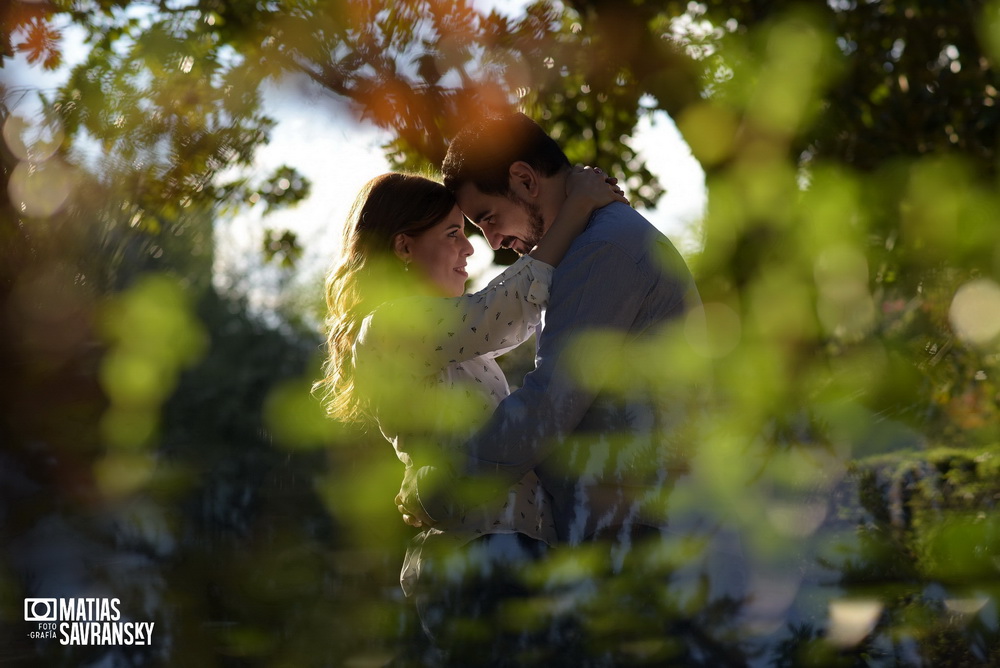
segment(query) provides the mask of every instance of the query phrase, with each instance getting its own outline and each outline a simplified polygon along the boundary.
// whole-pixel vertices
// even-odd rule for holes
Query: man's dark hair
[[[467,183],[472,183],[484,194],[509,196],[509,166],[515,162],[522,160],[544,176],[553,176],[563,169],[570,167],[569,161],[557,143],[534,121],[522,113],[511,114],[484,118],[462,129],[451,142],[442,165],[444,184],[452,193]]]

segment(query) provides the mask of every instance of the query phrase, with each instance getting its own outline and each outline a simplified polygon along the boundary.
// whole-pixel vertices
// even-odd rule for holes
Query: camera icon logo
[[[58,611],[57,599],[53,598],[26,598],[24,604],[24,617],[26,622],[44,622],[57,621]]]

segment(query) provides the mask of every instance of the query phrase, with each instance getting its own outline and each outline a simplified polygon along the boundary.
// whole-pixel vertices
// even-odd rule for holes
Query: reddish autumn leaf
[[[45,70],[54,70],[62,64],[62,56],[60,46],[62,35],[61,31],[55,28],[45,21],[35,18],[24,29],[24,40],[15,45],[15,49],[19,52],[25,53],[28,61],[31,65],[40,64]]]

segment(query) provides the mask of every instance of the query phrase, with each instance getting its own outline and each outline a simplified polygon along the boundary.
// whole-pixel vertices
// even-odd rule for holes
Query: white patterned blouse
[[[433,453],[440,449],[451,453],[482,425],[511,390],[495,358],[525,341],[540,323],[547,302],[553,267],[525,255],[478,292],[451,299],[416,297],[385,303],[366,317],[353,350],[356,376],[361,393],[371,398],[371,407],[383,436],[392,444],[399,459],[408,467],[421,460],[421,452]],[[508,489],[507,494],[494,502],[468,510],[463,516],[421,531],[410,544],[400,578],[405,595],[413,594],[426,549],[456,548],[488,533],[520,533],[551,544],[556,537],[546,494],[533,470]]]

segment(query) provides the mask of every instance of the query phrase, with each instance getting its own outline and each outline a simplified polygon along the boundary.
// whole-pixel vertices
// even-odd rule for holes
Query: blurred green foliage
[[[996,464],[1000,455],[1000,241],[996,224],[1000,3],[824,2],[742,0],[532,3],[517,17],[481,12],[466,2],[268,2],[201,0],[152,4],[120,0],[38,3],[16,0],[2,9],[2,59],[21,54],[36,67],[54,69],[63,61],[59,34],[71,24],[87,31],[86,56],[58,91],[40,91],[29,116],[20,111],[26,92],[0,83],[0,318],[0,481],[0,626],[13,630],[0,658],[48,666],[106,660],[106,650],[23,640],[20,604],[25,596],[118,595],[129,616],[157,621],[163,643],[128,652],[125,663],[380,664],[393,656],[416,665],[431,661],[396,581],[408,532],[392,504],[401,470],[380,435],[328,422],[307,392],[316,370],[317,335],[300,316],[267,325],[238,298],[213,288],[213,222],[244,206],[283,207],[307,197],[312,185],[290,166],[259,176],[251,165],[275,124],[260,108],[265,81],[303,76],[343,102],[343,113],[392,131],[387,153],[399,168],[421,170],[438,165],[455,130],[477,113],[516,105],[538,118],[577,162],[603,165],[626,184],[635,203],[653,204],[664,190],[629,141],[641,119],[655,111],[668,111],[705,170],[709,197],[702,252],[690,258],[706,305],[697,315],[644,347],[601,364],[603,382],[628,392],[638,384],[666,396],[712,388],[681,439],[692,475],[670,495],[671,512],[705,511],[741,531],[760,598],[710,603],[704,590],[650,586],[696,560],[703,545],[678,539],[632,555],[630,577],[615,576],[601,555],[571,551],[541,565],[528,579],[544,591],[509,618],[556,624],[563,643],[528,648],[522,659],[564,664],[719,665],[763,652],[776,665],[994,665],[998,663]],[[271,229],[261,254],[292,267],[303,250],[292,232]],[[407,413],[432,419],[438,407],[404,391]],[[606,341],[579,341],[599,355]],[[733,623],[749,610],[754,624]]]

